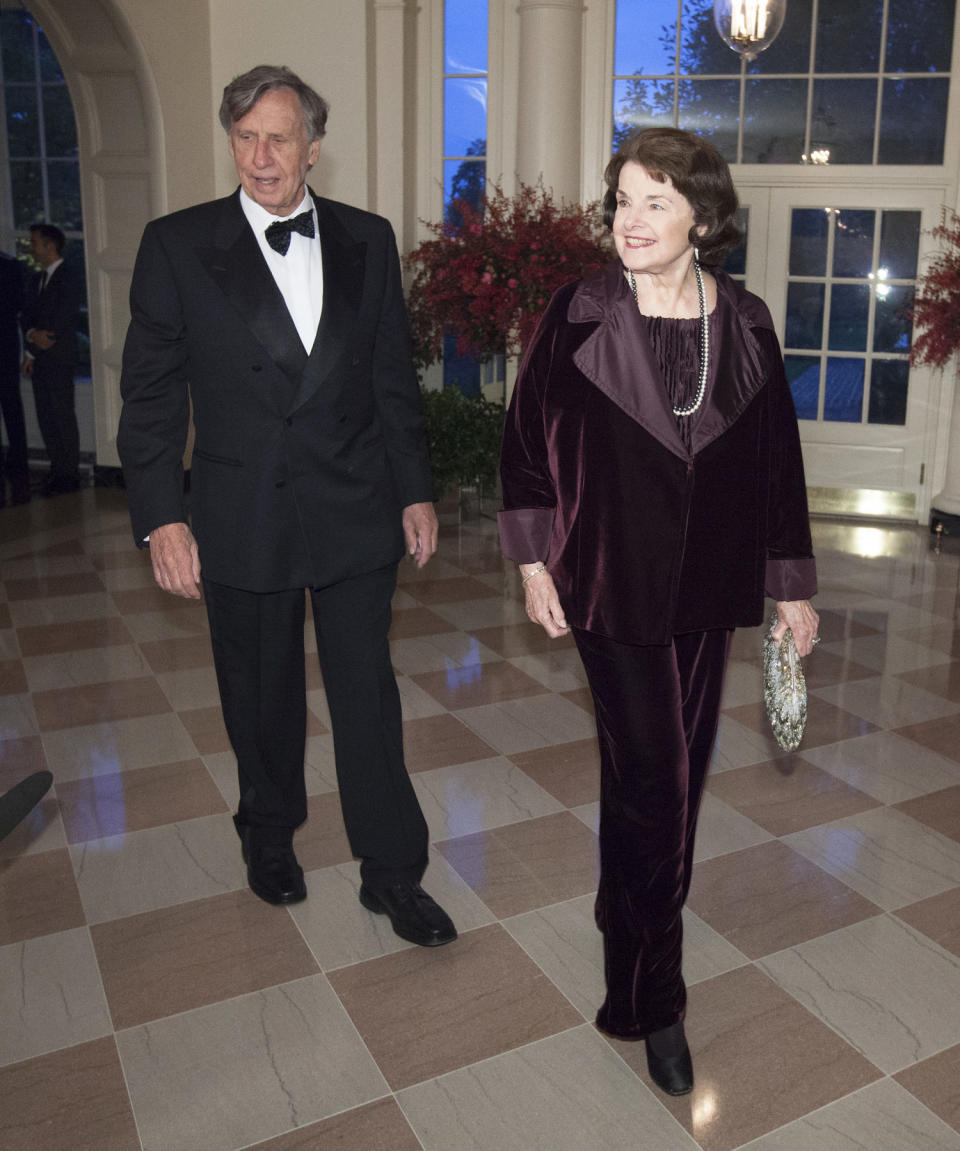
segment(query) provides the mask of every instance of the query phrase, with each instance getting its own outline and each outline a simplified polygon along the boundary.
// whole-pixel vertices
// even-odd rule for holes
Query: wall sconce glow
[[[868,279],[875,282],[875,291],[878,298],[883,299],[889,296],[891,289],[889,285],[885,283],[889,276],[889,269],[882,267],[875,272],[868,273]]]
[[[752,60],[772,43],[782,28],[786,12],[786,0],[714,0],[713,11],[715,25],[720,36],[730,48],[748,61]]]
[[[830,149],[815,149],[808,153],[802,153],[802,161],[805,164],[822,165],[828,165],[830,161]]]

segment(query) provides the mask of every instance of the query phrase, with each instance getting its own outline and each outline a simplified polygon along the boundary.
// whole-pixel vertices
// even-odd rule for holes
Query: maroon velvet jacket
[[[694,418],[692,456],[681,442],[657,362],[619,264],[557,291],[525,356],[507,417],[501,462],[504,510],[499,513],[503,554],[521,564],[544,559],[554,578],[568,624],[630,644],[663,644],[685,631],[761,624],[764,593],[776,600],[808,599],[817,591],[798,427],[776,335],[766,305],[722,273],[717,273],[718,301],[711,321],[711,367],[704,403]]]

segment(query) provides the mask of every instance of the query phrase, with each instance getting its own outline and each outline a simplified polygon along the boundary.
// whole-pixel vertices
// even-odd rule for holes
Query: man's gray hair
[[[292,89],[300,100],[309,141],[321,139],[325,134],[329,106],[327,101],[286,66],[260,65],[243,74],[236,77],[225,87],[219,113],[219,119],[226,132],[230,132],[234,123],[246,116],[266,92],[286,87]]]

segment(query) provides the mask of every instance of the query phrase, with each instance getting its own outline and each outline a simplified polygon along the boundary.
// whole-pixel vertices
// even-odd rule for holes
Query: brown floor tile
[[[134,1151],[140,1144],[114,1039],[107,1037],[0,1068],[0,1098],[4,1099],[0,1117],[0,1147],[14,1151]]]
[[[402,1112],[393,1098],[386,1098],[335,1116],[252,1146],[247,1151],[421,1151],[421,1143],[413,1133]]]
[[[50,731],[149,715],[162,714],[173,709],[156,680],[150,676],[32,693],[39,730]]]
[[[937,625],[908,630],[901,633],[904,638],[949,655],[954,659],[960,659],[960,628],[953,628]]]
[[[797,754],[780,759],[715,774],[708,780],[708,788],[713,794],[775,836],[780,836],[845,817],[880,805],[878,801],[823,770],[806,762]]]
[[[960,842],[960,784],[898,803],[893,806],[928,826],[953,839]]]
[[[110,646],[129,644],[134,641],[122,619],[117,616],[97,619],[80,620],[68,622],[17,628],[17,636],[23,656],[52,654]]]
[[[90,562],[94,569],[101,571],[136,568],[149,570],[151,566],[149,549],[139,549],[132,547],[128,550],[117,552],[101,552],[90,556]]]
[[[295,833],[294,844],[297,857],[305,872],[346,862],[354,858],[344,828],[339,796],[335,791],[308,796],[308,818]]]
[[[24,669],[22,659],[0,661],[0,695],[9,694],[24,694],[28,692],[29,688]]]
[[[902,1071],[892,1076],[897,1081],[956,1131],[960,1132],[960,1043],[924,1061]]]
[[[103,774],[58,784],[57,793],[68,842],[78,843],[227,811],[226,803],[202,762],[198,759],[143,768],[120,773]]]
[[[876,633],[886,628],[875,626],[878,621],[874,618],[872,622],[868,622],[866,618],[859,613],[830,610],[822,610],[818,612],[820,620],[819,633],[824,642],[832,642],[855,638]]]
[[[92,926],[91,933],[114,1026],[118,1030],[317,973],[319,967],[290,916],[282,909],[267,905],[246,889]]]
[[[901,673],[897,677],[954,703],[960,703],[960,661],[956,660],[950,663]]]
[[[960,886],[897,910],[896,915],[949,951],[960,956]]]
[[[446,604],[486,598],[499,597],[502,593],[482,582],[469,576],[441,579],[420,579],[404,583],[404,591],[424,605]]]
[[[540,625],[529,622],[480,629],[470,633],[481,643],[505,658],[537,653],[550,652],[565,648],[575,647],[575,641],[571,635],[554,639],[548,636]]]
[[[221,709],[216,707],[179,711],[177,715],[191,737],[200,755],[209,755],[231,750],[231,744],[224,723]]]
[[[868,721],[818,698],[814,698],[808,701],[808,717],[801,744],[801,750],[867,734],[879,728]],[[770,729],[763,702],[759,701],[725,710],[723,714],[755,732],[767,734]],[[771,735],[771,746],[775,748]]]
[[[27,737],[4,740],[0,741],[0,794],[4,793],[27,776],[37,771],[47,770],[47,765],[40,736],[27,736]]]
[[[453,715],[444,714],[409,720],[403,723],[404,756],[408,770],[412,773],[494,757],[500,754]]]
[[[476,665],[470,669],[473,674],[452,682],[446,671],[429,672],[416,674],[409,677],[449,710],[457,710],[548,693],[548,688],[505,660]]]
[[[329,730],[315,713],[308,706],[306,718],[306,734],[307,738],[330,733]]]
[[[913,740],[923,746],[959,763],[960,761],[960,715],[952,715],[894,729],[897,734]]]
[[[393,610],[391,627],[389,635],[392,640],[444,633],[457,630],[455,626],[428,608],[409,608]]]
[[[168,639],[141,643],[141,649],[152,670],[156,674],[213,666],[213,655],[209,635],[205,633],[201,635]]]
[[[563,812],[437,843],[437,848],[497,917],[502,918],[596,891],[599,865],[597,836],[571,813]]]
[[[4,580],[9,602],[102,592],[106,589],[100,577],[94,572],[81,571],[67,575],[50,576],[19,579]]]
[[[81,926],[86,922],[69,855],[65,849],[29,855],[20,855],[0,862],[0,946]]]
[[[673,1099],[654,1089],[659,1099],[705,1151],[729,1151],[881,1078],[877,1068],[751,964],[697,984],[689,989],[686,1030],[693,1057],[696,1085],[691,1095]],[[649,1083],[642,1043],[609,1042],[645,1082]]]
[[[510,759],[542,787],[567,807],[574,807],[600,800],[600,757],[597,739],[592,738],[511,754]]]
[[[702,862],[695,867],[689,901],[690,908],[743,953],[755,959],[880,913],[879,908],[777,840]]]
[[[0,602],[0,630],[6,630],[12,628],[12,621],[8,605],[4,602]]]
[[[392,1089],[396,1090],[534,1041],[582,1023],[583,1019],[499,924],[469,932],[445,948],[408,950],[331,972],[328,977]]]
[[[592,716],[595,714],[593,699],[590,689],[587,687],[582,687],[571,691],[558,693],[564,698],[575,704]]]
[[[199,601],[191,603],[166,592],[155,584],[139,588],[114,590],[111,594],[116,607],[123,615],[144,612],[161,612],[172,611],[181,614],[190,613],[206,621],[206,611],[204,605]]]
[[[830,686],[843,682],[878,677],[881,673],[876,670],[839,655],[821,649],[816,652],[815,657],[807,660],[804,667],[805,677],[808,689]]]

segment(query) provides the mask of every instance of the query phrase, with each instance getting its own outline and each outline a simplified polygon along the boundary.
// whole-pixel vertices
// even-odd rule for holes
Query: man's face
[[[30,232],[29,248],[30,256],[45,270],[57,257],[55,244],[37,232]]]
[[[291,88],[283,87],[267,91],[246,115],[233,123],[228,139],[229,150],[234,160],[242,187],[249,197],[275,216],[288,216],[298,207],[303,197],[307,171],[317,160],[320,149],[320,140],[309,141],[300,100]]]

